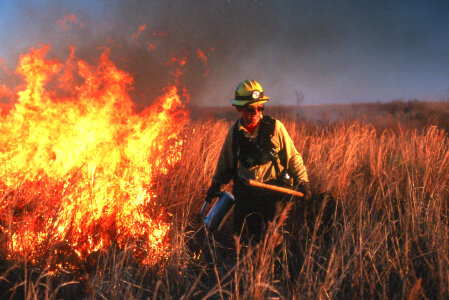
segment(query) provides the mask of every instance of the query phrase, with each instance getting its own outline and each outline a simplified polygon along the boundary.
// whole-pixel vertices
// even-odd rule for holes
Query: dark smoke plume
[[[137,0],[109,1],[47,1],[20,1],[20,20],[16,20],[3,49],[10,71],[17,62],[18,54],[27,52],[30,47],[40,43],[52,45],[51,55],[63,59],[68,56],[70,44],[76,47],[76,56],[93,63],[105,47],[110,48],[111,57],[120,69],[130,72],[134,78],[132,97],[139,109],[148,105],[167,85],[176,82],[187,87],[193,104],[229,105],[236,85],[244,79],[254,79],[260,81],[274,104],[297,104],[297,93],[301,93],[303,104],[322,101],[378,101],[378,95],[394,95],[399,87],[417,93],[412,88],[425,68],[435,67],[434,78],[446,77],[449,61],[441,61],[449,42],[446,32],[448,5],[433,0],[430,4],[408,4],[402,1],[372,1],[338,0],[334,1],[270,0],[171,1],[163,0],[142,1]],[[436,35],[430,35],[435,27],[442,31]]]

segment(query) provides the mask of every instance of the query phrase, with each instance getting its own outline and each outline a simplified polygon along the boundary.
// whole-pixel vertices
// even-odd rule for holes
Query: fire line
[[[166,174],[179,160],[183,141],[179,134],[189,118],[176,86],[172,86],[148,108],[138,114],[133,111],[133,105],[128,92],[133,80],[129,73],[119,70],[109,59],[107,51],[102,54],[96,66],[74,57],[74,48],[71,57],[64,62],[47,59],[48,45],[21,55],[16,71],[25,83],[17,94],[17,102],[7,113],[1,116],[0,133],[0,160],[3,167],[0,171],[0,219],[1,249],[8,259],[25,260],[34,263],[48,262],[55,253],[74,255],[83,262],[92,252],[107,250],[114,245],[132,250],[136,260],[144,264],[152,264],[166,257],[170,250],[169,232],[170,222],[158,195],[153,189],[156,176]]]

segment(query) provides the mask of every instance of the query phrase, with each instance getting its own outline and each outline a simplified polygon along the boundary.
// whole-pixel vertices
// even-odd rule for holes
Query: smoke
[[[273,91],[278,90],[276,97],[283,98],[282,87],[283,74],[291,72],[291,62],[314,49],[327,46],[335,42],[335,33],[338,27],[325,25],[333,22],[332,18],[324,17],[311,21],[300,19],[292,12],[286,15],[284,6],[275,1],[214,1],[199,0],[194,3],[190,1],[124,1],[106,2],[96,7],[69,5],[59,1],[59,6],[50,1],[45,5],[24,1],[19,9],[23,20],[16,32],[22,42],[9,48],[9,53],[25,53],[29,47],[42,43],[52,45],[51,54],[57,57],[68,56],[70,44],[76,47],[76,56],[89,61],[97,57],[104,47],[110,48],[113,61],[121,68],[131,73],[134,78],[132,96],[139,108],[148,105],[168,84],[177,81],[186,86],[194,104],[228,105],[236,86],[240,81],[250,78],[258,80],[265,86],[270,86]],[[185,64],[181,65],[175,61],[185,59]],[[301,27],[294,23],[303,23]]]
[[[175,82],[185,86],[190,93],[192,103],[202,105],[229,105],[236,86],[241,80],[252,79],[260,81],[275,104],[296,104],[298,92],[304,95],[304,103],[375,100],[397,94],[395,87],[414,86],[422,69],[438,65],[437,60],[445,55],[439,48],[449,42],[440,33],[439,46],[429,34],[435,25],[444,25],[447,20],[446,14],[437,13],[442,6],[403,5],[400,1],[320,1],[270,0],[175,1],[157,0],[149,1],[130,0],[126,1],[20,1],[15,11],[6,22],[13,23],[13,19],[20,19],[6,38],[2,38],[3,51],[0,55],[6,58],[9,64],[16,62],[19,54],[40,43],[52,45],[51,56],[67,57],[70,45],[76,46],[76,56],[93,62],[106,47],[111,49],[111,57],[118,67],[131,73],[134,78],[132,96],[138,108],[146,107],[166,86]],[[447,79],[447,70],[442,68],[435,76]],[[430,25],[422,26],[430,16],[433,20]],[[416,72],[407,80],[401,75]],[[448,29],[441,29],[441,33],[446,33]]]

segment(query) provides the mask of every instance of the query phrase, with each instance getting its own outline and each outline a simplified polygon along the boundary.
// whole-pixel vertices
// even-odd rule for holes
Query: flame
[[[77,22],[77,17],[73,14],[65,14],[62,19],[58,19],[56,22],[56,24],[60,26],[64,31],[67,31],[72,27],[69,25]]]
[[[204,65],[207,66],[207,57],[204,52],[205,51],[200,50],[202,49],[197,49],[197,55],[199,59],[201,59]]]
[[[207,60],[208,62],[208,59],[205,53],[201,49],[197,49],[197,56],[203,63],[206,68],[204,75],[205,78],[208,74],[210,70],[209,71]]]
[[[187,57],[185,56],[181,56],[179,57],[173,57],[167,61],[164,65],[169,66],[174,66],[174,70],[170,71],[170,75],[171,75],[175,78],[179,78],[184,74],[184,70],[187,62]]]
[[[12,98],[14,95],[10,88],[5,84],[1,84],[0,87],[0,99],[3,98],[5,98],[12,99]]]
[[[147,50],[150,52],[156,50],[156,45],[154,43],[148,42],[147,43]]]
[[[0,203],[0,246],[6,250],[8,259],[26,259],[34,263],[39,263],[57,253],[69,253],[82,261],[95,251],[105,250],[114,245],[131,248],[136,259],[145,264],[152,264],[167,256],[170,248],[168,215],[158,201],[158,196],[153,190],[155,177],[164,174],[179,161],[183,140],[178,136],[189,117],[175,86],[167,88],[166,92],[149,107],[140,113],[133,112],[132,102],[127,92],[133,80],[130,75],[116,68],[105,50],[96,66],[75,58],[73,46],[67,62],[45,59],[50,46],[44,46],[20,57],[16,73],[22,77],[25,83],[17,96],[18,100],[14,107],[1,117],[0,132],[0,196],[4,199]]]
[[[168,33],[164,31],[153,31],[152,34],[152,36],[159,37],[167,37]]]
[[[4,57],[0,57],[0,66],[4,73],[8,74],[9,73],[8,69],[6,65],[6,59],[5,61]]]
[[[141,35],[144,30],[145,32],[146,26],[145,22],[144,24],[140,25],[137,32],[135,34],[131,35],[131,39],[136,39]]]

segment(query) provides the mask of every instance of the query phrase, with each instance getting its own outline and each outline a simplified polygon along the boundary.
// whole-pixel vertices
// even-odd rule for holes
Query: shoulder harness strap
[[[257,139],[258,144],[264,149],[268,149],[272,147],[271,138],[274,135],[275,127],[276,120],[273,118],[269,116],[264,116],[261,121],[261,122]]]
[[[243,119],[238,119],[234,124],[232,139],[232,146],[233,162],[233,166],[234,172],[232,173],[236,174],[237,165],[238,159],[237,154],[238,150],[239,128],[238,123]]]
[[[262,161],[272,161],[276,171],[276,174],[279,175],[279,168],[276,157],[276,153],[274,153],[274,147],[271,140],[272,136],[274,135],[276,119],[269,116],[264,116],[261,121],[257,137],[255,141],[256,147],[259,151],[259,156],[255,160],[261,162],[260,151],[263,154]],[[241,144],[247,142],[240,131],[238,124],[241,119],[234,124],[232,142],[232,149],[234,160],[234,174],[236,174],[236,170],[239,158],[238,155]]]

